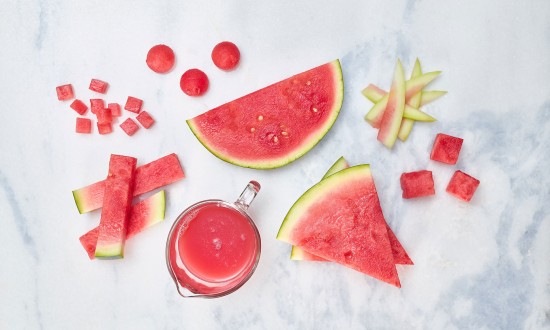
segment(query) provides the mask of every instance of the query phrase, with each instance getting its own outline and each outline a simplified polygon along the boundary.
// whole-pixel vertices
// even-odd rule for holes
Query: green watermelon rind
[[[215,150],[202,139],[198,129],[193,123],[193,119],[187,120],[186,122],[194,135],[207,150],[220,159],[231,164],[247,168],[262,169],[272,169],[284,166],[300,158],[317,145],[333,126],[339,114],[343,103],[344,93],[344,83],[341,65],[338,59],[328,63],[333,67],[334,76],[335,97],[334,104],[331,110],[332,114],[322,129],[314,136],[310,137],[311,142],[303,146],[285,157],[278,158],[276,161],[263,161],[255,163],[250,161],[242,161],[228,157]]]
[[[351,178],[355,177],[354,172],[364,177],[366,172],[372,178],[369,164],[363,164],[350,167],[335,173],[322,180],[307,190],[292,206],[286,215],[277,234],[276,238],[287,243],[293,244],[290,240],[291,234],[297,223],[297,221],[301,216],[301,209],[307,209],[310,205],[318,200],[319,196],[323,196],[325,192],[331,188],[342,184],[340,177],[347,177]]]

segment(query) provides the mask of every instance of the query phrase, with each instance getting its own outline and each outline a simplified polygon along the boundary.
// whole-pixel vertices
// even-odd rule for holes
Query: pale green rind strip
[[[447,94],[447,91],[442,91],[435,90],[431,91],[422,91],[420,106],[419,107],[423,106]]]
[[[413,127],[414,123],[413,119],[417,120],[419,119],[407,117],[402,120],[401,125],[398,134],[398,138],[402,141],[406,141]],[[419,109],[422,94],[423,93],[419,92],[412,96],[408,102],[408,104],[413,108]],[[411,74],[411,80],[418,76],[422,75],[421,65],[419,59],[417,58],[414,65],[413,70]]]
[[[338,187],[345,186],[348,181],[353,182],[362,178],[370,180],[372,177],[369,164],[367,164],[350,167],[340,171],[332,175],[321,181],[306,191],[293,205],[285,217],[277,235],[277,239],[292,244],[291,239],[292,231],[301,218],[305,211],[306,211],[323,196],[328,192]]]
[[[346,159],[342,156],[333,164],[325,174],[322,179],[322,180],[344,169],[349,167],[349,165]],[[292,246],[290,258],[292,260],[304,260],[304,256],[306,252],[301,248],[296,246]]]
[[[75,203],[79,212],[79,214],[81,214],[85,213],[86,208],[87,208],[84,201],[85,201],[80,194],[78,190],[77,190],[72,191],[72,192]]]
[[[335,98],[333,107],[330,111],[332,115],[326,122],[324,126],[319,129],[317,134],[311,137],[307,143],[303,145],[293,153],[282,158],[272,161],[268,161],[253,163],[250,161],[235,159],[229,157],[214,149],[203,141],[202,135],[191,119],[186,121],[192,132],[202,145],[214,155],[222,160],[235,165],[248,168],[261,169],[272,169],[286,165],[296,160],[304,155],[316,145],[328,132],[335,122],[339,114],[343,102],[344,92],[344,84],[341,66],[339,60],[335,60],[330,63],[334,73],[334,92]]]
[[[112,244],[108,245],[104,245],[98,246],[96,248],[95,254],[95,258],[100,259],[118,259],[123,258],[123,244]]]
[[[406,105],[405,108],[403,115],[404,119],[409,119],[413,121],[429,122],[433,122],[437,120],[436,119],[428,114],[419,110],[408,105]]]
[[[430,72],[409,80],[405,82],[406,95],[405,100],[413,96],[424,88],[436,78],[442,71],[433,71],[435,72]],[[364,117],[364,118],[371,126],[375,127],[379,127],[379,122],[387,105],[388,97],[388,93],[380,98],[374,105]]]
[[[151,218],[148,226],[155,224],[164,220],[165,218],[166,200],[165,196],[165,192],[166,191],[162,190],[155,194],[156,195],[151,196],[151,202],[150,200],[152,207],[155,213],[151,214]]]
[[[395,69],[392,85],[388,94],[388,103],[383,116],[380,129],[378,133],[377,139],[388,148],[391,149],[395,143],[402,119],[405,106],[406,94],[406,87],[403,67],[400,61],[398,59]]]

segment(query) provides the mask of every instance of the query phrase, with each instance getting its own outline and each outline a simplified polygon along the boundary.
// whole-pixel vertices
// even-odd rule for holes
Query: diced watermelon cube
[[[155,122],[154,120],[147,111],[142,111],[136,118],[141,124],[143,127],[147,129],[151,127]]]
[[[109,121],[109,123],[99,123],[98,121],[97,125],[99,134],[103,135],[108,134],[112,132],[112,125]]]
[[[119,104],[117,103],[109,103],[108,106],[109,109],[111,109],[111,113],[113,117],[116,117],[121,116],[121,108]]]
[[[433,160],[449,164],[456,164],[458,159],[461,148],[463,141],[463,139],[440,133],[436,136],[430,157]]]
[[[102,124],[107,123],[112,123],[112,118],[111,109],[107,108],[101,108],[96,111],[96,115],[98,122],[98,123]]]
[[[79,99],[76,99],[71,103],[70,107],[74,110],[80,115],[84,115],[87,112],[88,108],[86,104],[80,100]]]
[[[135,113],[139,113],[141,110],[142,105],[143,101],[140,99],[130,96],[129,96],[126,103],[124,107],[124,109]]]
[[[433,177],[431,171],[423,170],[422,171],[412,172],[402,174],[400,180],[402,191],[402,197],[407,199],[425,196],[434,195],[435,194]]]
[[[127,135],[132,136],[139,128],[139,127],[131,118],[127,118],[120,126],[125,132]]]
[[[87,118],[83,118],[79,117],[77,118],[76,119],[76,133],[80,133],[87,134],[91,133],[91,120]]]
[[[97,79],[92,79],[89,86],[89,89],[96,92],[104,94],[106,93],[108,87],[108,83]]]
[[[56,89],[58,100],[63,101],[73,99],[74,95],[73,89],[71,84],[67,84],[65,85],[57,86]]]
[[[457,170],[453,175],[446,189],[447,192],[461,200],[468,202],[470,201],[480,183],[480,181],[473,177],[459,170]]]
[[[103,99],[90,99],[91,108],[91,112],[96,115],[98,111],[105,108],[105,103]]]

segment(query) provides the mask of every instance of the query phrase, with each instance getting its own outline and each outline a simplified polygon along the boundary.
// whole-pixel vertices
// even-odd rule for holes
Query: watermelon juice
[[[251,201],[246,202],[243,198],[249,186],[235,204],[217,200],[203,201],[192,206],[182,213],[175,222],[169,235],[167,246],[167,259],[168,267],[178,287],[179,292],[184,296],[221,296],[234,291],[248,280],[255,268],[259,259],[260,251],[260,238],[256,227],[245,211]],[[253,191],[251,198],[253,199],[257,191]]]

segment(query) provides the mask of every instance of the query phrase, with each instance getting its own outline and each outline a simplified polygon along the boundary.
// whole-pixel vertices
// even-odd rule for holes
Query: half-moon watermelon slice
[[[398,287],[400,283],[395,265],[388,234],[369,165],[358,165],[340,171],[324,179],[304,193],[292,207],[287,214],[278,232],[277,239],[300,247],[306,251],[330,261],[336,262]]]
[[[291,77],[220,106],[187,121],[190,128],[199,141],[213,154],[224,161],[243,167],[266,169],[281,167],[299,158],[309,151],[322,139],[332,126],[337,118],[343,102],[343,80],[340,62],[336,60]]]

